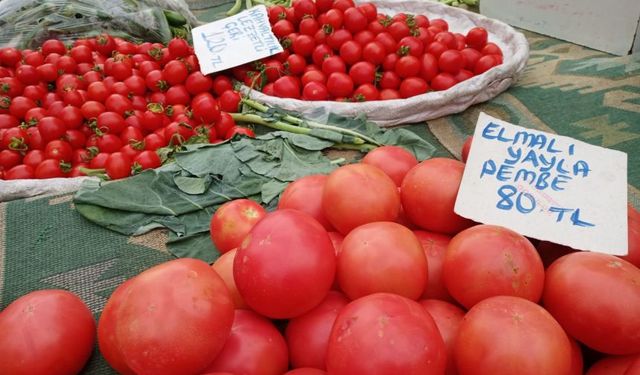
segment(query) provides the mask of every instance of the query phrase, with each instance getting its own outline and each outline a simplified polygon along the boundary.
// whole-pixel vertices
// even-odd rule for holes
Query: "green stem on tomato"
[[[285,114],[282,118],[283,120],[300,127],[308,126],[311,128],[315,128],[329,130],[344,134],[350,135],[363,140],[376,146],[381,146],[383,145],[374,139],[365,135],[349,129],[344,128],[301,119],[294,116]],[[247,98],[243,98],[243,102],[252,108],[260,112],[267,113],[269,109],[269,107],[261,103]]]

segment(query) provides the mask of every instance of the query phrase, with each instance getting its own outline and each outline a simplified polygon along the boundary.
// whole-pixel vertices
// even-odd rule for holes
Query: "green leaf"
[[[211,178],[209,175],[205,177],[191,177],[176,175],[174,178],[174,182],[178,189],[182,190],[181,191],[191,195],[195,195],[204,193],[207,189],[211,182]]]

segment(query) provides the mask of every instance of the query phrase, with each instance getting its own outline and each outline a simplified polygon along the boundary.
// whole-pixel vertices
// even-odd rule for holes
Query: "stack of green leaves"
[[[254,138],[236,137],[223,143],[189,145],[173,155],[174,161],[154,170],[148,170],[130,178],[108,182],[91,180],[86,182],[73,198],[77,211],[89,220],[99,225],[126,235],[139,235],[157,228],[169,229],[168,249],[177,257],[195,257],[210,262],[216,259],[219,254],[209,238],[209,224],[211,216],[220,205],[232,199],[247,198],[255,200],[270,210],[276,207],[279,195],[290,182],[305,175],[331,173],[344,159],[330,159],[325,152],[337,144],[324,134],[320,137],[283,131],[272,131]],[[419,160],[429,158],[436,148],[412,131],[402,128],[384,130],[361,118],[349,119],[330,116],[329,121],[344,128],[353,130],[373,139],[380,144],[402,146],[414,153]]]

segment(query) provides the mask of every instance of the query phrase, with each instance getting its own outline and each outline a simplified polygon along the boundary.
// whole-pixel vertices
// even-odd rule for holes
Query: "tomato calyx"
[[[412,29],[416,28],[417,25],[415,20],[415,16],[411,14],[407,14],[406,18],[405,23],[410,29]]]
[[[148,104],[147,105],[147,109],[152,112],[158,114],[160,114],[164,112],[166,110],[162,107],[164,106],[160,103],[150,103]]]
[[[59,163],[60,170],[65,174],[70,172],[72,169],[72,164],[68,162],[61,160]]]
[[[9,142],[7,148],[11,150],[22,152],[27,151],[28,149],[28,145],[23,137],[12,137]]]
[[[131,139],[130,138],[129,143],[133,149],[141,151],[144,150],[145,146],[145,143],[146,142],[133,139]]]
[[[25,130],[32,127],[37,126],[38,122],[38,119],[34,118],[32,118],[27,121],[25,121],[21,122],[20,127],[21,128]]]
[[[94,169],[83,167],[79,167],[79,171],[83,173],[87,176],[96,177],[98,177],[103,180],[107,180],[106,169],[102,168],[98,168]]]
[[[326,35],[330,35],[334,30],[333,26],[329,24],[324,24],[322,27],[322,29],[325,34]]]
[[[5,96],[3,96],[0,100],[0,109],[4,109],[5,110],[9,109],[11,103],[11,99],[9,97]]]
[[[164,53],[161,48],[157,47],[152,47],[154,48],[149,49],[148,54],[154,59],[158,61],[162,60],[164,56]]]
[[[390,16],[386,16],[383,18],[378,19],[378,21],[382,26],[386,28],[387,27],[393,23],[393,21],[391,17]]]
[[[406,45],[403,45],[398,48],[397,55],[401,56],[401,57],[409,55],[411,49],[410,47]]]

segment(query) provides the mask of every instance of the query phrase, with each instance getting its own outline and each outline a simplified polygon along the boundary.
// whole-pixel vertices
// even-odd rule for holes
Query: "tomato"
[[[322,201],[323,211],[330,223],[341,233],[346,235],[352,229],[360,225],[376,221],[393,221],[397,218],[400,207],[399,195],[395,183],[380,169],[371,165],[359,163],[343,166],[332,172],[325,183]],[[352,186],[360,186],[361,188],[353,190]]]
[[[443,278],[443,264],[447,247],[451,241],[451,237],[444,235],[415,229],[414,233],[420,242],[427,258],[428,270],[427,274],[428,278],[425,289],[421,298],[430,298],[453,302],[454,300],[446,289]]]
[[[281,195],[278,204],[278,209],[284,209],[286,208],[300,210],[310,215],[318,221],[326,230],[331,231],[333,228],[325,216],[322,207],[322,196],[325,183],[327,179],[326,175],[315,174],[302,177],[289,184]]]
[[[400,57],[397,53],[390,53],[385,56],[385,57],[382,63],[382,67],[385,72],[392,72],[397,75],[395,72],[395,67]]]
[[[362,30],[354,34],[353,39],[353,40],[361,46],[363,46],[375,40],[375,34],[372,32],[368,30]]]
[[[340,56],[329,56],[323,60],[322,65],[322,71],[326,76],[330,76],[334,72],[346,73],[346,65]]]
[[[631,365],[638,358],[638,355],[628,355],[624,356],[607,356],[595,362],[584,375],[626,375],[628,370]]]
[[[448,50],[449,48],[443,43],[438,41],[434,41],[427,46],[426,51],[428,53],[432,55],[437,58],[439,58],[441,54]]]
[[[306,57],[311,56],[312,53],[316,45],[313,37],[305,34],[301,34],[296,37],[292,42],[292,49],[294,53]]]
[[[385,31],[383,31],[375,36],[375,41],[381,44],[384,48],[387,54],[389,53],[393,53],[395,54],[397,50],[397,42],[389,32]]]
[[[244,301],[238,290],[233,277],[233,264],[237,250],[235,248],[220,255],[212,265],[212,267],[218,274],[221,277],[225,284],[236,309],[248,309],[248,305]]]
[[[285,65],[287,65],[288,70],[290,74],[297,76],[303,73],[306,66],[306,62],[304,57],[296,54],[291,54],[287,59]]]
[[[110,155],[111,154],[109,154],[105,152],[100,152],[94,156],[90,161],[89,165],[91,169],[100,169],[105,167],[106,161]]]
[[[10,150],[2,150],[0,153],[0,169],[8,170],[21,163],[22,159],[21,155],[18,151]]]
[[[123,142],[121,140],[116,134],[107,133],[98,137],[96,141],[96,145],[100,151],[100,152],[111,153],[118,151],[123,146]]]
[[[477,61],[474,68],[474,73],[477,75],[481,74],[498,65],[498,62],[494,56],[495,55],[485,55],[481,57],[477,60]]]
[[[95,338],[95,325],[92,314],[82,300],[72,293],[62,290],[38,290],[22,296],[7,306],[0,315],[0,357],[6,359],[0,362],[0,374],[38,374],[63,375],[80,373],[91,354]]]
[[[443,52],[438,59],[438,66],[441,71],[449,73],[453,75],[457,74],[465,65],[465,61],[463,56],[461,52],[457,50],[452,49]]]
[[[413,167],[419,163],[412,153],[401,147],[397,146],[381,146],[371,151],[362,159],[362,163],[373,165],[381,169],[395,182],[397,186],[401,185],[402,180],[408,171]]]
[[[464,317],[465,313],[461,308],[451,303],[436,299],[428,299],[419,301],[419,302],[432,317],[443,339],[446,348],[447,360],[445,375],[458,375],[454,357],[454,344],[458,334],[459,327]]]
[[[32,99],[22,96],[17,96],[13,98],[12,97],[9,109],[10,114],[18,118],[23,118],[29,109],[37,107],[37,105]]]
[[[161,147],[167,146],[168,142],[162,135],[160,135],[155,133],[151,133],[151,134],[146,135],[144,139],[145,150],[150,150],[154,151]]]
[[[344,28],[353,34],[366,29],[368,25],[368,20],[365,14],[360,8],[350,7],[344,11]]]
[[[43,140],[47,143],[52,140],[59,139],[64,136],[66,129],[64,122],[60,118],[49,116],[43,118],[38,122],[37,127],[41,135]]]
[[[190,139],[195,133],[193,127],[187,123],[174,121],[168,124],[164,129],[164,137],[169,140],[169,143],[173,145],[178,144],[182,144]]]
[[[577,252],[562,257],[554,262],[547,270],[543,299],[544,305],[570,335],[591,348],[607,354],[632,354],[640,351],[640,336],[627,333],[640,331],[640,320],[637,313],[640,309],[640,270],[625,260],[606,254],[583,252]]]
[[[227,371],[237,374],[268,375],[280,375],[287,371],[288,365],[288,355],[286,342],[278,330],[271,321],[249,310],[236,310],[230,335],[221,351],[205,371]]]
[[[185,86],[190,95],[194,95],[211,90],[213,87],[213,80],[208,76],[204,75],[199,71],[195,71],[188,75],[185,81]],[[230,88],[232,86],[229,84]]]
[[[54,39],[50,39],[43,42],[41,49],[44,56],[48,55],[52,53],[56,53],[60,55],[64,55],[67,51],[66,47],[62,41]]]
[[[232,90],[228,90],[224,92],[218,99],[219,104],[222,111],[229,112],[238,112],[240,104],[242,99],[241,95],[237,92]]]
[[[352,34],[348,30],[344,29],[338,29],[329,34],[326,38],[326,42],[334,51],[338,51],[344,43],[348,41],[353,39]]]
[[[27,142],[28,138],[28,135],[26,131],[20,127],[14,127],[6,130],[2,135],[0,139],[0,149],[23,151],[28,148]]]
[[[220,110],[219,106],[217,102],[211,94],[207,92],[203,92],[193,97],[191,104],[194,119],[203,123],[212,123],[216,121],[220,116]]]
[[[488,33],[484,28],[480,27],[474,27],[467,32],[465,39],[468,46],[476,50],[480,50],[486,45],[488,38]]]
[[[341,293],[336,291],[330,291],[322,302],[310,311],[289,321],[285,331],[285,337],[288,345],[290,360],[292,367],[296,368],[301,367],[308,367],[325,370],[326,366],[325,363],[327,350],[332,327],[338,314],[350,301]]]
[[[400,77],[393,71],[384,71],[381,76],[378,84],[381,89],[398,89],[400,85],[401,81]]]
[[[217,135],[218,134],[222,136],[226,134],[235,126],[235,122],[230,114],[226,112],[221,112],[220,118],[214,123],[214,127]]]
[[[431,87],[435,90],[446,90],[458,83],[454,76],[448,73],[438,73],[431,81]]]
[[[157,168],[161,166],[161,160],[157,153],[154,151],[147,150],[143,150],[135,157],[133,166],[135,167],[136,165],[140,166],[140,169],[143,170]]]
[[[175,85],[183,83],[186,79],[189,73],[186,66],[184,62],[177,60],[171,60],[163,67],[162,74],[169,85]]]
[[[210,233],[212,241],[215,246],[222,254],[240,246],[241,243],[256,223],[262,219],[266,214],[266,210],[260,205],[254,201],[247,199],[237,199],[228,202],[220,206],[212,217],[210,223]]]
[[[273,82],[282,76],[283,76],[286,69],[283,63],[275,59],[270,59],[265,61],[263,70],[269,82]]]
[[[32,150],[28,152],[27,152],[23,158],[22,160],[23,164],[30,166],[35,169],[39,163],[46,159],[42,150]]]
[[[283,209],[269,213],[253,227],[238,249],[234,263],[234,277],[237,286],[246,303],[255,311],[270,318],[291,318],[301,315],[319,304],[326,296],[334,280],[336,263],[334,250],[326,230],[312,217],[300,211],[288,209]]]
[[[305,368],[297,368],[289,371],[284,374],[285,375],[323,375],[328,374],[324,371],[319,369],[313,368],[303,367]]]
[[[0,62],[5,66],[9,67],[13,67],[19,62],[21,58],[21,54],[19,50],[15,48],[11,47],[7,47],[0,49]]]
[[[399,90],[400,96],[406,98],[426,93],[429,89],[429,87],[425,80],[419,77],[410,77],[403,80],[400,85]]]
[[[335,322],[330,336],[326,362],[328,373],[338,375],[366,374],[370,375],[393,374],[415,375],[422,374],[444,374],[446,363],[446,350],[443,340],[433,319],[419,303],[398,295],[383,293],[377,293],[353,301],[341,310]]]
[[[414,36],[406,36],[401,39],[398,43],[399,50],[400,54],[404,55],[409,54],[419,58],[423,53],[424,49],[424,45],[419,39]]]
[[[13,167],[5,171],[4,176],[4,180],[25,179],[31,179],[35,178],[34,173],[34,168],[29,165],[21,164]],[[0,154],[4,152],[3,150]]]
[[[361,61],[354,64],[349,70],[349,76],[353,79],[354,84],[359,85],[367,83],[374,83],[376,76],[376,70],[375,65],[369,62],[365,61]]]
[[[482,55],[478,50],[471,48],[464,48],[464,49],[460,51],[463,57],[464,63],[464,68],[470,71],[473,71],[477,62],[482,56]]]
[[[347,97],[351,95],[353,91],[354,86],[353,81],[350,76],[345,73],[341,72],[333,72],[328,77],[326,86],[330,94],[335,97]]]
[[[9,114],[0,114],[0,129],[6,129],[14,127],[16,127],[19,125],[19,121],[16,117]]]
[[[640,373],[640,357],[636,356],[636,358],[627,369],[627,371],[623,374],[626,375],[634,375]]]
[[[301,94],[301,89],[299,81],[295,78],[291,76],[284,76],[274,81],[274,92],[276,96],[284,98],[299,98]]]
[[[311,17],[307,17],[302,19],[299,24],[298,27],[300,34],[305,35],[311,36],[313,37],[320,28],[320,26],[317,20]]]
[[[352,40],[344,42],[339,50],[339,54],[342,60],[348,65],[352,65],[360,61],[362,54],[362,46],[358,43]]]
[[[413,77],[417,77],[421,70],[422,66],[420,60],[416,57],[411,55],[407,55],[399,58],[395,65],[394,70],[401,78]]]
[[[362,52],[362,57],[364,61],[367,61],[375,65],[379,65],[383,62],[387,52],[384,45],[378,41],[373,41],[364,45]]]
[[[462,305],[469,308],[486,298],[497,295],[507,295],[520,297],[535,302],[539,301],[544,284],[544,266],[534,246],[523,236],[509,229],[492,225],[478,225],[465,230],[454,236],[447,248],[442,267],[443,280],[449,293]]]
[[[391,34],[396,41],[400,41],[403,38],[410,35],[411,31],[409,27],[404,20],[398,20],[393,22],[387,27],[387,31]]]
[[[341,290],[351,299],[356,299],[366,295],[381,292],[394,293],[415,300],[421,296],[427,282],[427,262],[425,254],[420,243],[414,234],[407,228],[399,224],[391,222],[374,222],[357,227],[347,234],[342,242],[337,265],[337,278]],[[394,248],[390,253],[389,248]]]
[[[628,255],[620,257],[640,268],[640,213],[635,208],[628,204]]]
[[[102,354],[115,369],[122,373],[175,374],[200,374],[220,352],[229,335],[233,320],[233,305],[223,281],[205,262],[194,259],[184,258],[166,262],[145,271],[118,287],[107,302],[98,325],[98,340]]]
[[[113,180],[124,178],[130,176],[131,174],[132,161],[130,157],[120,152],[114,152],[110,154],[105,163],[106,172],[109,178]]]
[[[551,315],[540,306],[528,300],[511,296],[496,296],[484,300],[476,305],[466,314],[459,327],[457,338],[454,345],[454,356],[459,373],[514,374],[530,375],[547,374],[567,374],[571,365],[571,346],[567,336],[560,325],[555,321]]]
[[[24,64],[16,68],[15,72],[15,76],[25,85],[33,85],[38,83],[40,78],[37,72],[36,67],[30,65]]]
[[[472,225],[471,221],[455,214],[453,210],[464,169],[464,163],[453,159],[441,158],[432,158],[422,162],[410,170],[406,175],[401,186],[401,194],[403,207],[410,221],[421,228],[439,233],[454,234]]]
[[[181,38],[175,38],[171,39],[167,45],[169,49],[171,55],[176,58],[188,56],[189,52],[189,45],[187,41]]]
[[[283,38],[292,33],[296,30],[292,22],[286,19],[281,19],[272,25],[272,30],[275,35],[279,39]]]
[[[54,159],[62,161],[71,162],[72,157],[73,153],[73,148],[68,142],[60,140],[53,140],[48,142],[44,149],[45,159]]]
[[[324,73],[320,70],[311,70],[304,73],[301,78],[301,82],[304,88],[308,83],[312,82],[316,82],[324,84],[326,81],[326,77]]]
[[[374,101],[379,99],[379,92],[375,85],[371,83],[366,83],[358,86],[353,92],[353,100],[359,102],[370,101]]]
[[[502,52],[500,47],[494,43],[489,42],[485,44],[483,48],[481,49],[481,53],[484,55],[497,55],[502,56]]]

